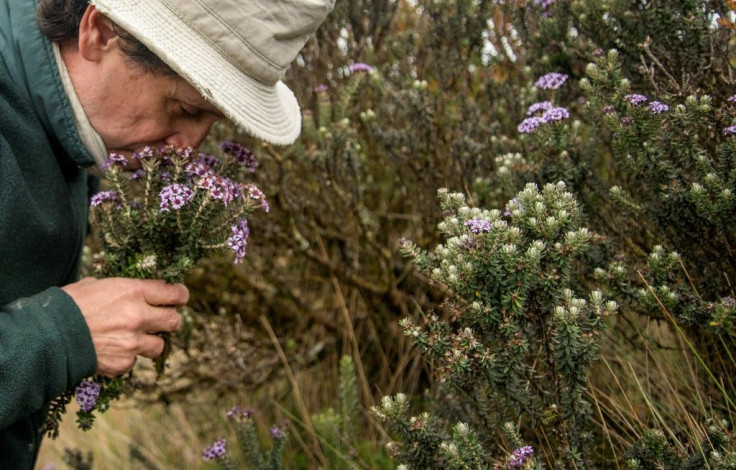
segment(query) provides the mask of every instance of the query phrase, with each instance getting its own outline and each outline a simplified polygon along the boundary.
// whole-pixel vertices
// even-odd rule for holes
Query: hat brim
[[[185,23],[162,2],[138,0],[91,0],[92,4],[102,13],[139,40],[194,87],[227,117],[249,134],[276,145],[289,145],[295,141],[301,131],[301,115],[298,103],[292,91],[280,80],[274,85],[267,85],[249,76],[238,68]]]

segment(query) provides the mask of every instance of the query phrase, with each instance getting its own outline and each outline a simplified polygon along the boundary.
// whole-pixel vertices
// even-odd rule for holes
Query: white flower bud
[[[512,254],[516,252],[517,248],[515,244],[504,244],[502,248],[503,252],[507,254]]]

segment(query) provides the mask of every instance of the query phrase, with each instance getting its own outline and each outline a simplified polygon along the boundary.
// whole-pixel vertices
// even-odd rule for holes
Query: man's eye
[[[200,113],[200,110],[195,108],[184,105],[182,105],[181,108],[181,114],[186,117],[191,118],[195,118],[199,117]]]

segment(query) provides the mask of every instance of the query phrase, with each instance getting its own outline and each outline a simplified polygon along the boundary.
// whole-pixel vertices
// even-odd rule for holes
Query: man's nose
[[[202,119],[202,120],[178,126],[176,130],[165,139],[165,143],[179,147],[184,147],[188,146],[197,147],[203,142],[210,130],[216,119]]]

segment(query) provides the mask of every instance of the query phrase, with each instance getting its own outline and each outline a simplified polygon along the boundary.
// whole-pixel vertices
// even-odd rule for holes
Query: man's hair
[[[47,36],[50,40],[59,43],[63,43],[77,39],[79,34],[79,24],[89,4],[89,0],[41,0],[36,13],[36,20],[41,32]],[[174,71],[145,45],[124,29],[113,23],[115,31],[120,38],[119,47],[134,63],[153,73],[158,73],[168,76],[178,75]]]

